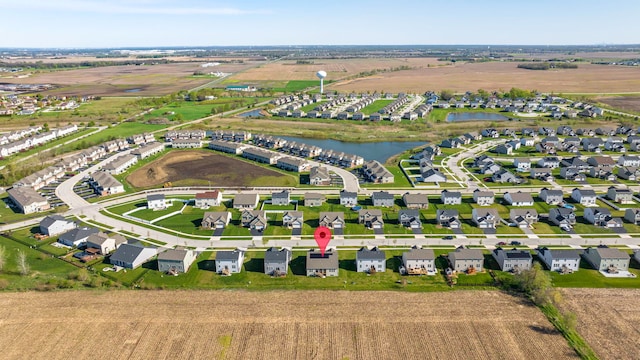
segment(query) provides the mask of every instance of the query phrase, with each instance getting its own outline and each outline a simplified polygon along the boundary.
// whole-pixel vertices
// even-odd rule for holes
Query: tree
[[[447,101],[451,99],[454,95],[453,91],[445,89],[441,91],[440,96],[441,99]]]
[[[6,263],[6,251],[4,247],[2,246],[0,246],[0,272],[2,272]]]
[[[24,252],[20,251],[18,253],[17,259],[17,263],[18,269],[21,275],[24,276],[28,275],[30,272],[30,267],[28,263],[26,254]]]
[[[544,305],[557,302],[560,300],[560,294],[553,289],[550,275],[543,270],[541,265],[537,262],[533,264],[532,269],[523,271],[515,276],[516,283],[520,289],[522,291],[530,297],[533,302],[539,305]]]

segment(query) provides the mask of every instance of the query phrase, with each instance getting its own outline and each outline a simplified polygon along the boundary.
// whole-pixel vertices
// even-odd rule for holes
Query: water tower
[[[320,94],[323,94],[323,80],[327,75],[327,73],[325,71],[321,70],[317,72],[316,75],[320,80]]]

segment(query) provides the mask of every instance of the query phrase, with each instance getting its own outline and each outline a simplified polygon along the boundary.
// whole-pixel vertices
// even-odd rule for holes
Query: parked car
[[[445,236],[444,235],[443,240],[451,240],[455,237],[451,236]]]
[[[523,244],[522,243],[518,241],[512,241],[511,240],[510,245],[514,246],[518,246]]]
[[[503,241],[497,243],[498,246],[502,246],[507,245],[507,243]]]

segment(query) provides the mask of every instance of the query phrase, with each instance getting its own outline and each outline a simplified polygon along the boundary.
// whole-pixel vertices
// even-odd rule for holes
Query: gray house
[[[505,250],[499,247],[492,251],[492,255],[497,262],[499,266],[502,271],[509,271],[518,272],[524,270],[529,270],[531,267],[533,258],[530,252],[525,250],[519,250],[515,249],[509,250]]]
[[[304,196],[304,205],[308,207],[316,207],[320,206],[324,203],[325,199],[325,195],[318,193],[305,193]]]
[[[563,191],[561,190],[552,190],[545,187],[546,188],[542,188],[540,192],[539,197],[548,204],[553,205],[557,205],[563,202]]]
[[[488,208],[484,209],[474,208],[472,211],[472,219],[477,226],[482,229],[495,229],[501,219],[497,210],[492,208]]]
[[[482,272],[484,263],[484,256],[481,250],[477,249],[457,248],[456,250],[448,254],[448,259],[452,269],[459,272]]]
[[[380,250],[376,247],[369,249],[363,246],[356,254],[356,266],[357,272],[373,273],[378,272],[382,272],[386,271],[386,257],[384,251]]]
[[[332,229],[343,229],[345,226],[345,217],[343,212],[320,212],[319,217],[319,226],[323,226]]]
[[[549,220],[556,225],[561,227],[569,228],[576,224],[576,218],[575,213],[573,209],[565,208],[552,208],[549,212]]]
[[[539,259],[542,260],[549,270],[567,273],[578,271],[580,262],[580,256],[577,250],[569,250],[549,249],[544,247],[536,250]]]
[[[421,229],[422,225],[419,211],[414,209],[403,209],[398,212],[398,223],[403,226],[413,229]]]
[[[371,196],[371,201],[372,199],[373,206],[386,207],[390,207],[394,206],[395,199],[393,195],[388,192],[384,191],[379,191],[377,192],[373,192]]]
[[[257,207],[259,200],[259,195],[256,193],[240,193],[235,196],[233,203],[233,208],[238,209],[253,209]]]
[[[538,215],[537,210],[533,209],[510,209],[510,218],[511,222],[516,224],[519,228],[530,228],[533,224],[538,222]]]
[[[450,191],[445,189],[441,193],[441,201],[443,204],[450,205],[458,205],[462,203],[462,197],[461,192],[454,191]]]
[[[115,252],[111,256],[109,260],[111,264],[117,266],[129,269],[135,269],[152,258],[157,255],[157,248],[145,247],[138,243],[139,244],[121,244]]]
[[[459,219],[459,215],[458,210],[454,209],[438,209],[436,216],[436,223],[441,226],[453,229],[457,229],[461,227],[461,222]]]
[[[172,274],[186,273],[195,260],[196,259],[196,255],[193,250],[183,249],[170,249],[158,254],[157,258],[158,262],[158,271],[165,272]]]
[[[473,191],[473,198],[476,203],[477,204],[481,206],[488,206],[494,204],[495,199],[495,195],[494,192],[490,191],[485,191],[478,189],[477,189]]]
[[[288,266],[291,259],[291,252],[289,249],[283,248],[279,250],[274,247],[272,247],[266,250],[264,258],[264,270],[265,274],[278,277],[281,276],[285,276],[288,272]]]
[[[205,212],[203,216],[201,223],[201,227],[204,229],[224,229],[229,223],[231,219],[231,213],[227,211],[222,212]]]
[[[357,205],[357,193],[355,192],[350,192],[345,190],[341,190],[340,193],[340,205],[351,207]]]
[[[590,247],[585,250],[582,255],[585,260],[595,269],[599,271],[606,271],[610,273],[616,273],[619,271],[628,271],[630,261],[630,257],[627,253],[615,248],[611,248],[604,246],[597,247]]]
[[[633,198],[633,194],[632,190],[619,188],[612,186],[608,188],[607,194],[607,198],[615,202],[622,204],[630,204],[634,202]]]
[[[307,276],[323,277],[332,276],[338,276],[339,272],[339,264],[337,251],[332,249],[327,249],[323,256],[319,250],[312,250],[307,251],[306,260],[306,270]]]
[[[290,195],[289,191],[285,190],[284,190],[280,192],[276,192],[272,193],[272,204],[275,205],[284,206],[289,205],[290,201]]]
[[[60,243],[67,246],[74,247],[72,246],[78,247],[84,245],[87,239],[90,235],[99,233],[99,230],[95,228],[83,227],[75,228],[64,233],[59,236],[58,241]]]
[[[40,221],[39,226],[40,232],[45,235],[50,236],[54,236],[68,231],[76,228],[78,226],[74,221],[65,219],[62,215],[49,215]]]
[[[597,198],[595,191],[590,189],[583,189],[575,188],[572,190],[571,197],[572,199],[577,202],[584,206],[596,206],[596,202]]]
[[[625,212],[624,219],[628,222],[634,224],[640,224],[640,208],[629,208],[625,210]]]

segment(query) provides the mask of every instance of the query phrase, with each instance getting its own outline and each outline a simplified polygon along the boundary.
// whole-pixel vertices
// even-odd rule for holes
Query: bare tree
[[[30,272],[30,267],[27,261],[27,257],[25,253],[21,251],[18,252],[17,263],[18,269],[21,275],[24,276],[28,275]]]
[[[6,262],[6,252],[4,247],[2,246],[0,246],[0,272],[2,272],[5,266]]]

